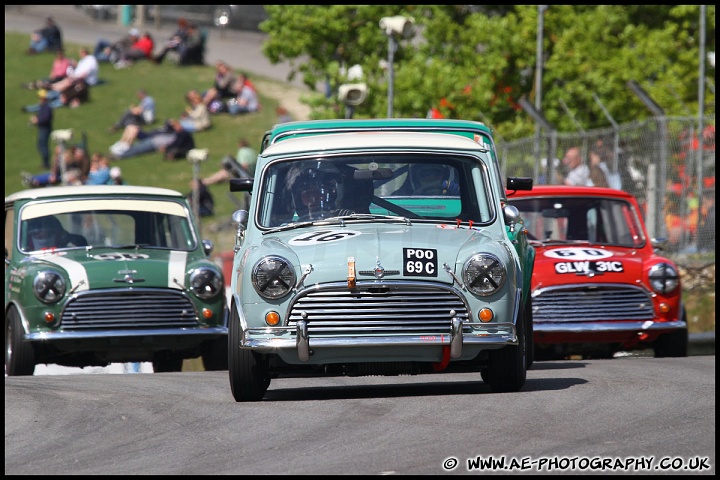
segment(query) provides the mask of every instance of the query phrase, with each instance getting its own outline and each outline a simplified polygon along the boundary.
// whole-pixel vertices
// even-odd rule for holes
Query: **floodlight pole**
[[[397,47],[397,43],[393,34],[388,34],[388,73],[389,77],[388,84],[388,96],[387,117],[392,119],[393,115],[394,91],[394,54]]]
[[[408,38],[414,35],[414,19],[411,17],[398,16],[391,17],[384,17],[380,19],[379,24],[380,27],[388,37],[388,72],[389,76],[388,85],[388,103],[387,114],[388,118],[393,118],[394,89],[394,55],[397,48],[397,43],[396,36],[401,36]]]

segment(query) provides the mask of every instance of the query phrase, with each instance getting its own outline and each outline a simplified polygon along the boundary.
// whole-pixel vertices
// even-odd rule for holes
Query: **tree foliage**
[[[370,92],[366,101],[355,109],[355,117],[382,117],[387,115],[388,89],[388,51],[392,43],[378,25],[381,18],[399,15],[414,18],[416,34],[412,39],[397,38],[393,62],[393,117],[425,117],[432,106],[448,117],[487,121],[505,140],[531,135],[536,125],[517,103],[522,96],[533,105],[538,90],[535,86],[539,6],[397,5],[267,5],[268,18],[260,28],[269,35],[262,49],[272,63],[288,62],[292,69],[290,79],[299,74],[314,94],[307,98],[316,119],[343,116],[344,108],[335,94],[342,83],[354,83],[346,78],[349,66],[360,65]],[[575,121],[585,130],[609,126],[609,121],[594,97],[598,98],[618,124],[647,118],[652,115],[627,85],[634,80],[671,116],[698,112],[700,61],[700,6],[606,5],[551,5],[544,10],[542,44],[544,55],[541,92],[542,113],[560,131],[576,131]],[[715,6],[709,5],[706,12],[706,52],[715,52]],[[706,108],[714,113],[714,65],[704,62],[709,85],[705,92]]]

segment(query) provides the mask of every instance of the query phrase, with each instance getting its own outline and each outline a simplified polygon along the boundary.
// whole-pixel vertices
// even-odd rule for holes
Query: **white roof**
[[[181,193],[174,190],[155,187],[128,185],[83,185],[79,186],[61,186],[30,189],[17,192],[5,197],[5,204],[9,203],[22,199],[36,199],[71,196],[90,195],[157,195],[179,197],[184,197]]]
[[[454,134],[419,132],[384,132],[373,131],[369,132],[359,132],[311,135],[283,140],[269,146],[264,151],[262,156],[278,155],[311,151],[325,151],[343,149],[384,148],[433,149],[443,148],[484,151],[486,148],[466,137]]]

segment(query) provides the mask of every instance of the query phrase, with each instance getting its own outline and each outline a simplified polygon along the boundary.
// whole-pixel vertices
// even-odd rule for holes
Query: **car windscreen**
[[[272,162],[264,170],[255,191],[258,196],[257,220],[260,227],[271,228],[294,222],[309,221],[355,214],[397,216],[420,222],[471,222],[479,227],[492,222],[497,215],[492,198],[486,166],[472,156],[421,153],[415,154],[401,154],[325,156],[321,158],[306,158]]]
[[[639,248],[644,245],[646,240],[637,213],[630,202],[620,199],[592,197],[559,197],[510,198],[510,203],[519,209],[530,239],[547,242],[558,241],[586,241],[593,243]]]
[[[138,246],[179,250],[194,250],[197,245],[197,240],[186,209],[180,202],[125,199],[110,200],[105,199],[69,200],[28,204],[20,212],[19,249],[26,252],[47,249],[82,247],[116,247]]]

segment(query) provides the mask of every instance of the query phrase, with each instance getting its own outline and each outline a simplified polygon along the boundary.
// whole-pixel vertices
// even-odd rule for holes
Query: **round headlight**
[[[190,289],[197,297],[204,300],[209,299],[219,294],[223,287],[223,282],[222,275],[216,270],[209,268],[197,268],[191,272],[189,282],[190,280]]]
[[[489,254],[479,254],[470,258],[465,264],[463,268],[462,277],[465,284],[469,291],[476,295],[483,296],[487,296],[494,293],[502,287],[506,279],[507,273],[505,266],[496,256]]]
[[[649,272],[649,283],[654,291],[661,294],[668,294],[675,290],[679,284],[679,275],[676,269],[671,264],[665,263],[659,263],[653,266],[652,266]]]
[[[64,296],[66,289],[66,283],[62,276],[59,272],[52,270],[45,270],[37,273],[33,281],[33,291],[36,297],[42,302],[47,304],[56,303]]]
[[[257,262],[252,272],[252,284],[259,295],[265,298],[272,299],[276,299],[286,295],[294,286],[296,279],[295,272],[290,262],[284,258],[276,256],[268,256]]]

